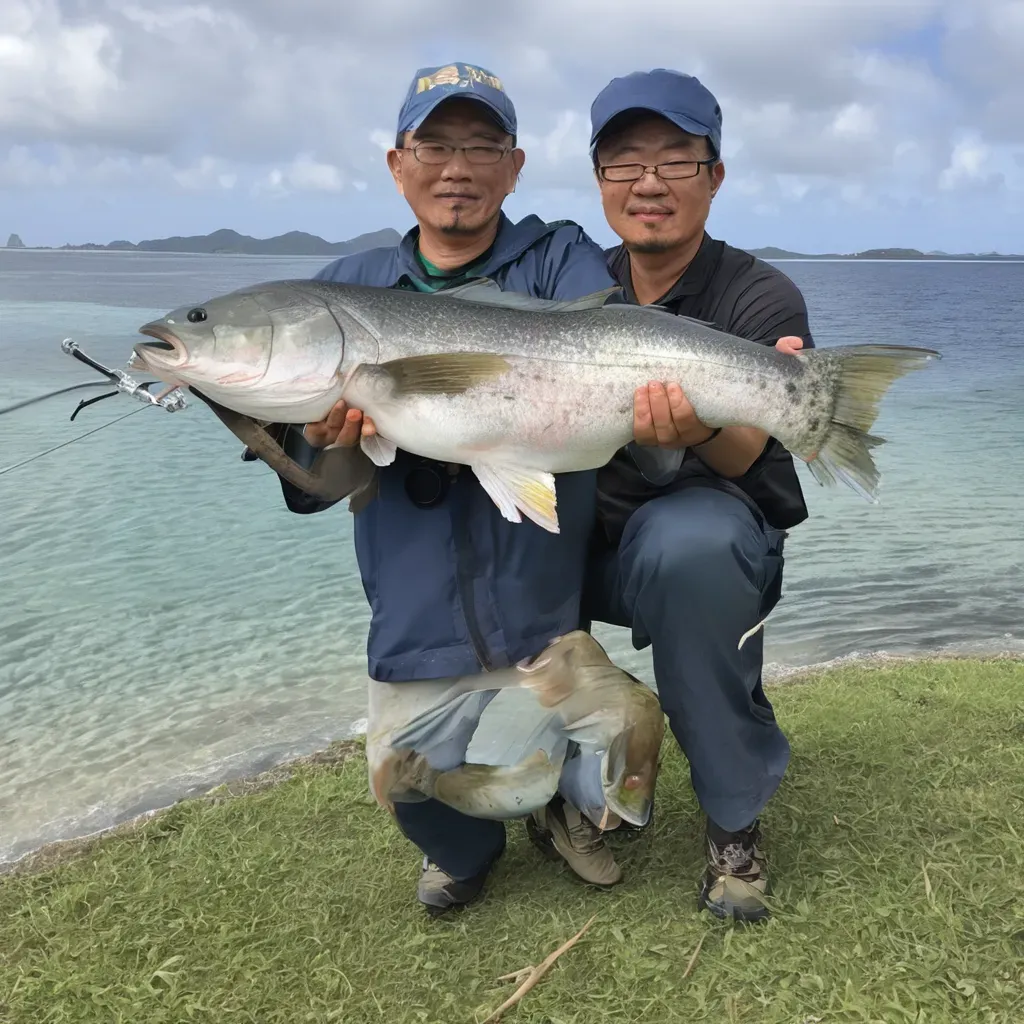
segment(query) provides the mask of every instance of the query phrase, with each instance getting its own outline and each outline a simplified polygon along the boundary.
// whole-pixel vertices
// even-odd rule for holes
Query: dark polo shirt
[[[803,338],[805,348],[813,347],[805,301],[794,283],[777,268],[706,234],[696,255],[678,281],[657,303],[675,314],[704,321],[723,331],[773,347],[780,337],[794,335]],[[669,479],[653,483],[645,477],[628,449],[621,449],[598,475],[598,520],[609,543],[617,544],[627,519],[641,505],[652,498],[692,485],[712,486],[734,494],[777,529],[786,530],[807,518],[807,510],[791,454],[772,438],[763,453],[743,477],[726,479],[715,474],[688,448],[683,454],[682,464]],[[630,276],[629,257],[623,245],[607,250],[608,266],[632,303],[637,303]]]

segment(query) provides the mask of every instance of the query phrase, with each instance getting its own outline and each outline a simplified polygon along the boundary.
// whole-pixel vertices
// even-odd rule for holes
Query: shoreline
[[[188,256],[193,257],[288,259],[332,260],[351,253],[271,252],[245,252],[228,250],[210,251],[110,248],[99,246],[67,247],[24,246],[20,247],[0,247],[5,252],[31,253],[86,254],[174,257]],[[934,255],[925,254],[902,256],[894,255],[818,254],[761,255],[753,251],[761,247],[751,247],[746,250],[767,263],[807,262],[880,263],[949,263],[1024,264],[1024,254]]]
[[[182,796],[168,803],[130,816],[107,827],[85,834],[47,842],[11,860],[0,863],[0,885],[8,878],[17,875],[41,873],[75,859],[109,838],[126,836],[182,803],[219,803],[274,787],[290,779],[301,769],[312,766],[331,767],[343,764],[355,756],[361,756],[364,748],[364,731],[356,732],[352,730],[347,738],[332,741],[325,747],[297,757],[285,758],[260,771],[230,776],[202,791]],[[875,671],[910,665],[945,665],[958,662],[977,664],[1012,662],[1024,665],[1024,651],[1007,649],[988,653],[944,652],[909,654],[883,653],[841,657],[816,665],[791,669],[763,679],[766,690],[805,684],[851,669]]]

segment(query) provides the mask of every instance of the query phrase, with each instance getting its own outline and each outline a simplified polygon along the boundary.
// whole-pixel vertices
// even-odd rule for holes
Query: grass
[[[542,861],[517,822],[483,901],[452,918],[430,921],[414,901],[419,857],[367,795],[364,758],[349,744],[259,784],[176,805],[153,819],[67,851],[49,851],[0,881],[0,1020],[7,1024],[117,1024],[361,1022],[471,1024],[485,1019],[516,987],[498,977],[540,961],[597,915],[589,931],[503,1020],[520,1024],[593,1024],[659,1021],[777,1024],[1022,1022],[1024,1012],[1024,662],[949,660],[845,668],[771,691],[793,747],[792,768],[764,818],[777,895],[772,921],[752,928],[723,924],[695,911],[696,883],[701,870],[700,822],[683,761],[668,733],[652,835],[615,846],[628,881],[608,893],[587,889],[562,867]]]

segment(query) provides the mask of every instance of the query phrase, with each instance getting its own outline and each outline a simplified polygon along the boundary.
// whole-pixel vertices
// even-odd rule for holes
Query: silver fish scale
[[[379,340],[379,362],[432,352],[459,351],[497,353],[536,363],[534,380],[557,378],[566,404],[583,408],[571,420],[593,412],[595,388],[619,410],[631,404],[634,388],[650,380],[679,382],[699,417],[710,426],[724,426],[734,422],[757,422],[775,436],[801,447],[812,446],[826,432],[834,403],[834,384],[840,369],[827,363],[809,366],[768,346],[733,337],[699,322],[642,307],[620,304],[567,313],[524,310],[443,295],[305,281],[302,286],[315,294],[344,322],[345,315],[354,316]],[[552,368],[551,362],[565,364],[565,374]],[[594,371],[581,376],[578,368],[588,366]]]

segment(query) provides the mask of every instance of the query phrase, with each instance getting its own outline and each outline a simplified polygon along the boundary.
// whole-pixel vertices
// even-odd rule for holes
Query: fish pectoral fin
[[[396,459],[397,447],[394,442],[376,433],[375,434],[361,437],[360,446],[364,454],[378,467],[384,467],[389,465]]]
[[[510,369],[510,364],[505,357],[492,353],[470,352],[449,352],[405,357],[380,364],[379,370],[387,372],[392,381],[395,397],[417,394],[459,394],[482,382],[498,377]]]
[[[539,526],[553,533],[559,533],[557,513],[557,499],[554,476],[546,472],[507,464],[489,463],[474,463],[470,466],[483,487],[508,521],[521,523],[520,511]]]

